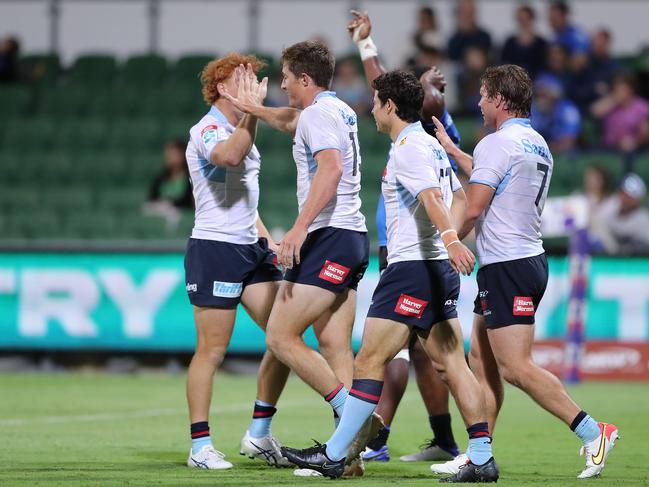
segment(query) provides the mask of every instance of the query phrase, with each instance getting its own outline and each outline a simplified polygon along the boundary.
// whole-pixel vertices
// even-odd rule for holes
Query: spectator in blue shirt
[[[456,9],[457,25],[456,30],[449,40],[447,53],[449,58],[453,61],[462,61],[465,56],[465,51],[470,47],[478,48],[484,50],[488,55],[492,46],[491,35],[477,24],[476,13],[476,6],[474,0],[460,0]]]
[[[518,33],[507,38],[503,47],[501,55],[501,61],[505,64],[515,64],[524,67],[533,79],[535,78],[545,65],[548,44],[546,40],[537,34],[534,26],[536,14],[534,9],[527,5],[521,5],[516,10],[516,21],[518,25]]]
[[[566,1],[555,1],[550,5],[549,12],[549,22],[555,33],[555,42],[561,45],[571,54],[578,52],[590,52],[590,37],[586,31],[570,22],[570,9]]]
[[[535,84],[535,95],[531,112],[531,123],[534,129],[544,137],[553,153],[569,152],[576,149],[581,125],[581,116],[576,106],[569,100],[563,97],[563,91],[560,81],[551,75],[544,74],[539,76]]]

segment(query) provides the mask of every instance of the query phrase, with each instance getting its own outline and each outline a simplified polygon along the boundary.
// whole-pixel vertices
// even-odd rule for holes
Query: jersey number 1
[[[358,149],[356,141],[355,132],[349,132],[349,137],[352,143],[353,151],[353,171],[352,175],[355,176],[358,174]]]

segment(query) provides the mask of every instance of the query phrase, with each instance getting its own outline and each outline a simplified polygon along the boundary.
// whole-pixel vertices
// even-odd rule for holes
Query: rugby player
[[[186,154],[196,205],[195,222],[185,255],[186,287],[189,299],[194,308],[197,336],[196,350],[188,369],[187,394],[191,426],[192,446],[187,463],[191,468],[226,469],[233,467],[212,444],[208,420],[212,391],[213,378],[223,359],[232,334],[238,304],[242,303],[249,315],[262,329],[266,328],[271,309],[282,275],[273,262],[275,246],[258,214],[260,154],[254,144],[257,119],[241,112],[223,96],[224,90],[237,91],[241,85],[256,100],[262,100],[266,93],[266,82],[258,84],[254,75],[236,79],[235,70],[241,63],[249,64],[252,70],[259,70],[264,64],[255,57],[231,53],[206,65],[201,76],[203,97],[211,109],[190,131],[190,139]],[[290,370],[270,352],[265,352],[258,374],[258,387],[252,422],[241,443],[241,453],[253,457],[260,457],[274,466],[289,465],[281,455],[278,443],[272,435],[270,425],[277,401],[285,385]]]
[[[529,116],[532,97],[532,84],[527,71],[516,65],[505,65],[487,69],[482,77],[479,103],[485,126],[496,131],[481,140],[475,149],[472,157],[458,149],[445,134],[441,123],[434,119],[443,148],[460,162],[473,165],[468,192],[468,211],[458,236],[462,240],[475,226],[478,259],[480,263],[477,279],[479,292],[475,302],[470,358],[470,365],[485,390],[488,419],[492,432],[504,397],[502,378],[526,392],[536,403],[568,425],[583,443],[582,453],[586,455],[586,466],[578,477],[583,479],[600,475],[606,459],[619,437],[616,425],[596,421],[571,399],[562,384],[556,377],[533,362],[531,352],[534,336],[535,315],[547,285],[548,266],[542,243],[540,231],[541,216],[553,170],[553,159],[546,141],[530,125]]]
[[[492,456],[491,441],[484,411],[484,398],[481,388],[465,361],[462,335],[456,309],[460,285],[458,271],[468,276],[476,263],[473,254],[460,242],[452,225],[451,210],[455,193],[463,191],[444,151],[436,139],[424,131],[419,119],[424,93],[421,83],[413,74],[402,71],[393,71],[379,76],[372,82],[375,90],[373,113],[379,131],[389,134],[394,146],[382,183],[388,226],[388,267],[381,276],[373,297],[366,321],[362,344],[354,364],[354,378],[339,425],[327,443],[303,450],[282,447],[282,451],[288,459],[299,466],[317,470],[329,477],[339,477],[343,471],[345,455],[352,440],[378,403],[382,391],[385,366],[403,346],[414,329],[425,349],[448,384],[461,412],[469,434],[469,468],[462,469],[458,475],[443,481],[460,482],[495,482],[498,478],[498,468]]]
[[[297,191],[299,214],[293,226],[279,242],[278,259],[286,270],[269,319],[267,330],[267,344],[270,350],[330,403],[336,417],[341,415],[353,374],[353,356],[351,346],[351,335],[356,309],[356,288],[368,265],[369,243],[360,198],[361,159],[357,131],[357,117],[353,110],[330,91],[335,61],[328,48],[322,42],[306,41],[287,47],[282,54],[282,89],[287,93],[290,107],[282,108],[265,107],[259,103],[243,103],[239,97],[228,96],[230,100],[246,112],[267,122],[273,127],[294,134],[293,155],[297,168]],[[313,350],[304,343],[302,335],[312,323],[321,352]]]
[[[384,386],[376,411],[383,418],[385,425],[376,438],[371,440],[363,455],[365,461],[389,461],[390,457],[387,443],[391,428],[391,424],[407,385],[409,373],[409,363],[412,358],[418,386],[429,416],[429,423],[433,433],[433,438],[422,445],[420,451],[399,457],[401,461],[420,461],[449,460],[454,458],[460,453],[453,435],[448,405],[448,389],[434,369],[430,360],[414,334],[408,344],[386,367]],[[434,66],[420,75],[420,81],[424,90],[424,98],[420,120],[424,128],[429,134],[434,135],[434,126],[430,117],[436,116],[443,121],[447,134],[455,139],[458,145],[460,141],[459,134],[450,115],[446,109],[444,100],[445,78],[439,69]],[[371,89],[373,80],[386,71],[379,61],[378,50],[370,37],[372,26],[368,13],[352,10],[353,20],[348,24],[347,29],[358,48],[363,63],[366,79]],[[387,267],[387,234],[384,199],[381,193],[377,206],[376,220],[379,237],[379,268],[381,272]],[[454,160],[449,160],[455,172],[457,168]]]

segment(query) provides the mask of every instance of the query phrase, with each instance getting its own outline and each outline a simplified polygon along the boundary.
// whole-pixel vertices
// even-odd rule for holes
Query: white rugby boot
[[[210,469],[215,470],[229,469],[233,467],[233,465],[225,459],[225,455],[221,452],[217,450],[211,445],[206,445],[196,453],[192,453],[192,450],[190,449],[187,465],[192,468]]]
[[[585,455],[586,459],[586,467],[577,478],[582,479],[599,476],[605,465],[605,461],[611,451],[615,447],[615,443],[619,438],[619,429],[613,424],[599,422],[600,434],[592,441],[581,447],[580,455]]]

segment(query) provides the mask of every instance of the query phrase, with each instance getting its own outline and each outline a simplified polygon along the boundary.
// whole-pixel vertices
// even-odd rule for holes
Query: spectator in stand
[[[649,140],[649,102],[636,95],[635,81],[632,75],[624,73],[619,73],[613,79],[611,92],[594,103],[592,107],[592,113],[594,117],[602,121],[602,137],[603,143],[606,148],[617,150],[630,154],[645,146]]]
[[[563,1],[555,1],[550,4],[548,15],[550,25],[555,34],[555,42],[564,47],[571,55],[577,52],[584,52],[588,53],[590,50],[590,38],[587,32],[570,22],[570,9],[567,2]]]
[[[592,34],[591,43],[591,69],[595,92],[600,96],[605,95],[609,90],[610,84],[614,76],[620,69],[619,65],[611,56],[611,34],[606,28],[600,28]]]
[[[514,35],[508,37],[503,47],[501,55],[501,60],[503,64],[515,64],[524,67],[533,79],[535,78],[544,67],[546,62],[546,54],[548,45],[547,41],[536,33],[535,26],[535,22],[536,14],[534,9],[527,5],[521,5],[516,10],[516,21],[518,25],[518,32]]]
[[[371,108],[372,97],[368,90],[367,85],[360,74],[358,64],[355,57],[347,57],[339,60],[336,64],[336,72],[333,83],[333,89],[339,98],[347,103],[358,115],[367,115]]]
[[[568,52],[559,44],[554,43],[548,46],[547,55],[546,70],[542,73],[547,74],[551,74],[559,80],[563,89],[564,89],[570,84],[570,74],[568,68],[568,63],[569,59]]]
[[[646,185],[638,175],[630,173],[625,176],[618,190],[617,194],[605,201],[592,216],[590,230],[592,239],[595,245],[608,254],[615,255],[649,255],[649,209],[641,206],[644,197],[646,193]]]
[[[457,77],[459,92],[459,98],[461,105],[461,113],[475,115],[481,114],[478,105],[480,98],[481,77],[488,65],[488,60],[486,51],[478,46],[468,46],[464,53],[463,65]]]
[[[439,30],[435,12],[431,7],[423,6],[418,10],[417,19],[417,29],[413,36],[413,41],[417,50],[435,49],[436,51],[443,52],[445,45],[445,38]]]
[[[606,202],[611,197],[612,187],[611,183],[612,178],[608,171],[603,166],[595,165],[587,168],[584,174],[583,184],[584,188],[584,195],[587,199],[590,211],[593,215],[599,210],[600,206]]]
[[[563,91],[560,81],[552,75],[545,74],[539,76],[535,83],[535,93],[531,113],[531,123],[534,129],[540,133],[546,140],[550,149],[554,153],[562,153],[573,151],[577,148],[577,140],[580,132],[581,118],[577,107],[569,100],[563,97]]]
[[[566,80],[565,93],[568,98],[575,103],[581,114],[585,116],[589,115],[591,104],[600,97],[595,88],[595,81],[592,70],[590,58],[589,54],[584,51],[577,51],[570,56],[568,74]]]
[[[18,59],[19,58],[20,44],[16,38],[11,36],[0,40],[0,84],[8,84],[18,82],[20,77]]]
[[[490,34],[477,24],[476,13],[476,6],[474,0],[459,0],[456,12],[456,31],[449,40],[447,53],[449,58],[454,61],[461,61],[465,59],[465,51],[470,47],[476,47],[480,48],[489,55],[492,43]]]

